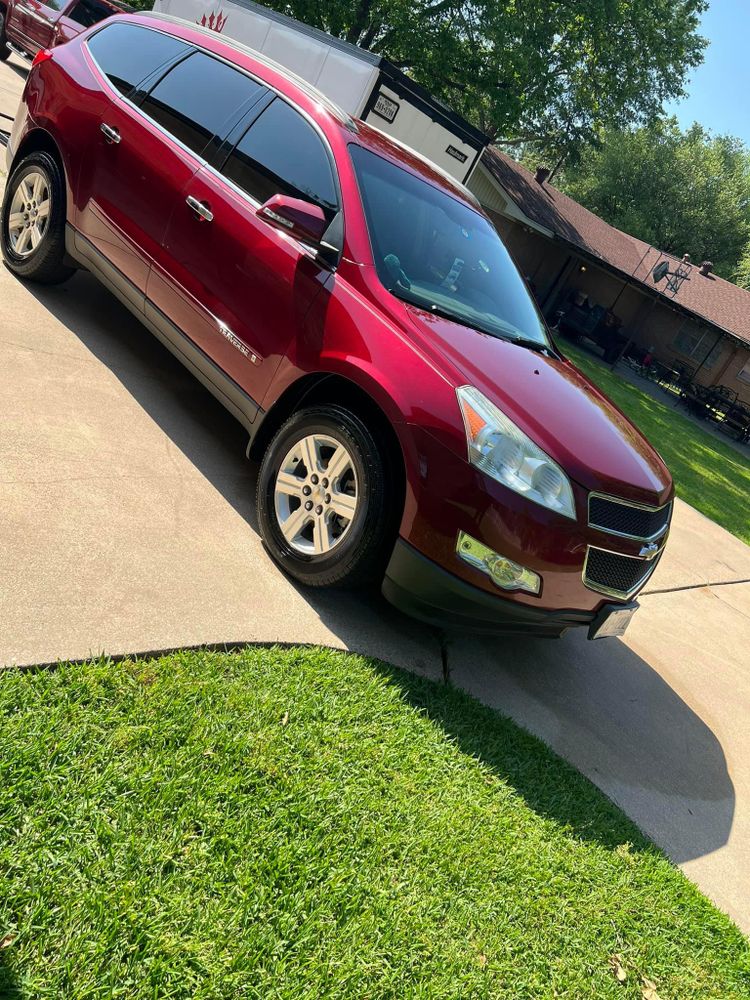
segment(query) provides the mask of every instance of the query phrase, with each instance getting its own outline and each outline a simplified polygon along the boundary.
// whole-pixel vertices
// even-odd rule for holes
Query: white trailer
[[[434,97],[382,57],[249,0],[155,0],[154,11],[201,25],[238,41],[293,72],[311,84],[352,117],[364,120],[428,158],[462,183],[466,182],[489,140],[485,135]]]

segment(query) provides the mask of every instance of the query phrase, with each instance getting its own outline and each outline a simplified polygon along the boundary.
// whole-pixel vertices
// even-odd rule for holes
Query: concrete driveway
[[[85,273],[58,289],[24,286],[0,267],[0,664],[28,664],[92,654],[142,651],[190,644],[274,640],[323,643],[366,652],[440,679],[445,672],[438,635],[398,614],[382,601],[298,590],[271,563],[258,540],[253,503],[255,468],[244,460],[244,433],[215,402],[107,292]],[[657,570],[627,638],[590,643],[575,633],[559,641],[452,638],[445,655],[450,679],[539,735],[613,798],[717,903],[750,931],[750,549],[685,505],[678,502],[669,552]],[[21,78],[10,65],[0,65],[0,111]]]

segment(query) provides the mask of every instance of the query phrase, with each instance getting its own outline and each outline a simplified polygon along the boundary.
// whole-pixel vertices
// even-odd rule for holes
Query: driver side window
[[[261,204],[276,194],[283,194],[313,202],[321,207],[330,221],[338,210],[338,199],[330,160],[320,137],[304,118],[281,99],[276,98],[262,113],[241,139],[223,166],[222,173]]]

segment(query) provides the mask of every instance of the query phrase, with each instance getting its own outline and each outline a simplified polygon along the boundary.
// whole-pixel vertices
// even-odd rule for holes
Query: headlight
[[[541,505],[572,519],[576,517],[574,500],[570,482],[563,470],[499,409],[474,387],[464,386],[456,390],[465,425],[470,462],[488,475],[516,492]]]

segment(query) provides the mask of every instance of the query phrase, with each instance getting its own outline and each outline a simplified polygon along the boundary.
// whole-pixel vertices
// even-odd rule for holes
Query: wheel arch
[[[352,411],[370,426],[375,426],[382,436],[393,459],[392,468],[394,475],[395,500],[400,511],[404,509],[407,479],[406,459],[402,442],[391,421],[379,403],[364,389],[355,382],[339,374],[323,372],[305,374],[288,386],[263,415],[259,427],[254,428],[247,450],[248,457],[260,461],[274,434],[293,413],[304,405],[323,404],[341,405]]]
[[[67,186],[67,173],[63,156],[59,146],[50,133],[42,127],[36,127],[26,133],[14,154],[9,173],[10,174],[24,157],[34,152],[46,152],[53,157],[61,170]]]
[[[70,207],[73,203],[73,195],[69,181],[69,177],[64,156],[60,147],[50,132],[41,126],[37,126],[26,133],[14,154],[8,172],[8,179],[21,161],[27,156],[36,152],[46,152],[55,162],[62,174],[65,218],[67,222],[71,221],[69,213]],[[67,262],[72,266],[79,267],[74,261],[68,258]]]

